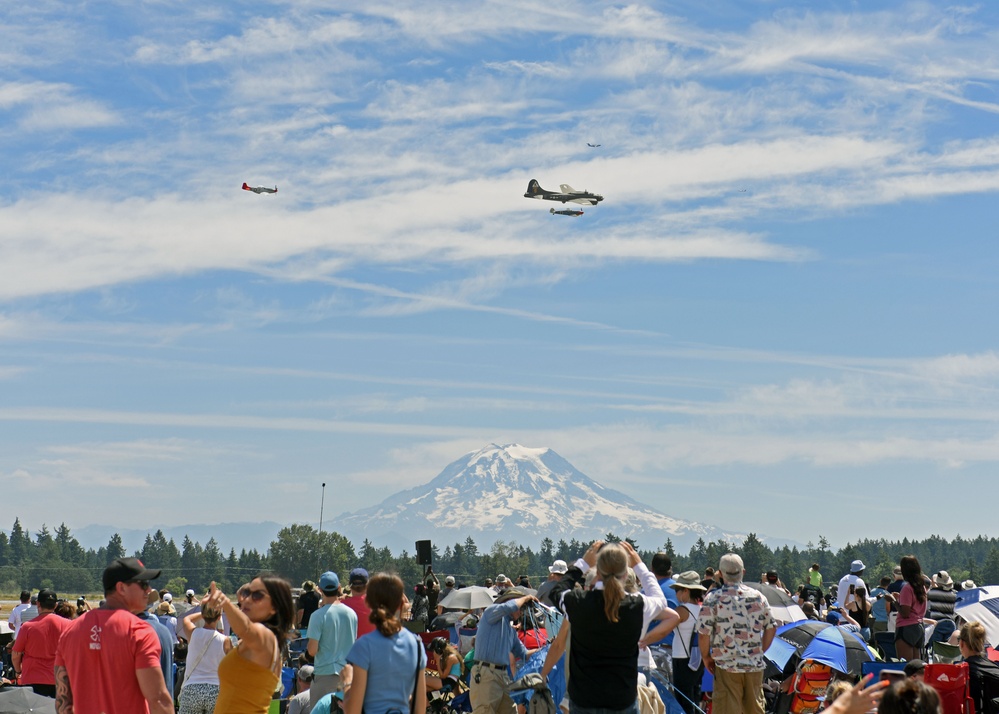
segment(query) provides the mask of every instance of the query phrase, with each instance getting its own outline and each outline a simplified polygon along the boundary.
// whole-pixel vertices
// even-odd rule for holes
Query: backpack
[[[790,714],[808,714],[819,711],[823,704],[826,691],[829,685],[832,674],[832,668],[828,665],[811,660],[802,660],[798,666],[792,684],[792,691],[793,695],[789,709]]]
[[[690,608],[686,608],[691,618],[695,619],[686,648],[688,655],[688,667],[691,671],[696,672],[700,670],[703,664],[699,644],[699,640],[697,624],[699,617],[694,615]]]
[[[528,689],[533,690],[528,703],[527,714],[559,714],[551,692],[544,678],[539,673],[529,673],[518,679],[511,687],[511,691],[522,691]]]

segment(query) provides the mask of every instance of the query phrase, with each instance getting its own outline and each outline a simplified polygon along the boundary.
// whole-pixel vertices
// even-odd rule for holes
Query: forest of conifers
[[[100,573],[113,558],[135,555],[150,567],[163,569],[162,577],[153,585],[176,593],[191,588],[200,593],[214,580],[229,593],[264,569],[274,571],[299,586],[304,580],[317,580],[320,573],[330,569],[344,577],[352,568],[361,566],[372,572],[386,570],[396,572],[408,583],[420,582],[424,570],[407,550],[396,555],[365,540],[358,548],[338,532],[319,532],[311,525],[297,524],[281,529],[265,553],[243,549],[223,552],[213,538],[203,545],[186,537],[179,545],[159,531],[147,536],[141,550],[127,554],[117,533],[100,549],[84,549],[64,524],[52,531],[44,526],[32,536],[16,518],[9,534],[0,531],[0,592],[7,594],[48,587],[67,595],[100,592]],[[749,581],[758,579],[760,572],[776,568],[788,588],[800,584],[810,564],[819,562],[826,583],[832,583],[849,570],[849,563],[858,558],[866,564],[869,584],[889,573],[902,555],[914,554],[927,574],[946,569],[955,581],[974,580],[978,585],[999,584],[999,539],[982,536],[949,540],[935,535],[924,540],[861,540],[834,551],[824,537],[800,547],[770,548],[751,533],[741,544],[700,540],[686,552],[676,552],[671,543],[644,543],[639,536],[628,538],[648,564],[656,551],[666,551],[673,557],[675,573],[717,565],[720,556],[730,550],[743,556]],[[537,549],[499,540],[483,548],[468,537],[463,543],[433,544],[433,567],[438,576],[454,575],[459,584],[480,584],[487,577],[528,575],[535,587],[548,575],[548,566],[557,558],[572,562],[586,550],[587,542],[544,539]],[[618,540],[615,534],[594,534],[595,539]],[[414,541],[433,536],[414,533]]]

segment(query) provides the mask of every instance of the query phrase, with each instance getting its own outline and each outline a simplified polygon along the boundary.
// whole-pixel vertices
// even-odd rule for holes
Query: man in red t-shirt
[[[59,714],[174,714],[172,697],[166,686],[160,664],[160,646],[158,637],[149,624],[132,614],[145,608],[150,581],[159,577],[161,571],[148,569],[136,557],[113,560],[102,575],[106,603],[104,607],[90,611],[72,622],[61,638],[55,655],[56,709]]]
[[[58,601],[57,593],[49,589],[43,589],[39,592],[37,604],[39,612],[38,616],[21,626],[18,637],[14,642],[12,653],[12,664],[21,685],[30,685],[36,694],[55,698],[54,660],[57,646],[61,635],[71,624],[69,620],[54,614],[54,610]]]
[[[353,610],[357,616],[357,638],[374,631],[375,627],[370,621],[370,609],[365,601],[366,589],[368,578],[368,572],[363,568],[358,567],[351,571],[349,575],[351,593],[350,597],[342,598],[341,603]]]

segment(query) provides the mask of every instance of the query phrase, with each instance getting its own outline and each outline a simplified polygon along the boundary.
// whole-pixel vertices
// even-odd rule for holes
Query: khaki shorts
[[[716,666],[714,677],[714,688],[712,696],[712,714],[764,714],[765,704],[763,692],[763,671],[747,672],[731,672]]]

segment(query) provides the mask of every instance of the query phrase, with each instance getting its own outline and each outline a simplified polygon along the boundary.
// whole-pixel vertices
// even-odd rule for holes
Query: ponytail
[[[618,615],[620,604],[625,596],[624,587],[619,577],[627,574],[627,555],[621,547],[615,544],[608,544],[599,551],[597,558],[596,567],[603,583],[604,613],[609,622],[617,623],[619,619]]]
[[[376,573],[368,582],[365,596],[365,600],[371,611],[369,620],[384,637],[391,637],[401,631],[402,624],[398,614],[402,606],[404,586],[400,578],[396,575],[385,573]]]

